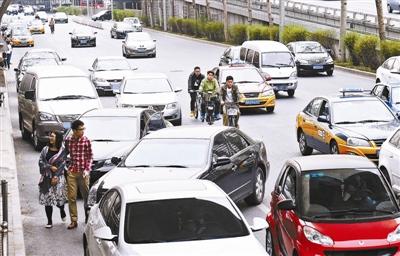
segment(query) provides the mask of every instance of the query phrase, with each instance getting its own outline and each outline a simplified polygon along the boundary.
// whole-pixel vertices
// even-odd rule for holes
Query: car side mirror
[[[61,58],[61,61],[66,61],[68,59],[66,58]]]
[[[296,208],[296,207],[293,200],[291,199],[285,199],[287,200],[283,200],[279,202],[278,203],[277,205],[278,209],[283,210],[288,210],[286,211],[293,210]]]
[[[111,159],[111,163],[115,165],[116,166],[120,163],[122,159],[119,157],[112,157]]]
[[[183,91],[182,90],[182,88],[176,88],[174,91],[175,93]]]
[[[400,188],[398,186],[394,185],[392,185],[392,189],[397,199],[400,199]]]
[[[122,43],[126,43],[126,40],[122,40]]]
[[[262,218],[258,217],[254,217],[256,218],[253,218],[253,225],[250,227],[253,232],[255,232],[263,230],[268,228],[269,226],[266,220]]]
[[[106,226],[95,230],[93,234],[95,238],[106,241],[117,241],[115,240],[119,237],[117,235],[113,235],[110,228],[107,226]]]
[[[331,54],[332,52],[332,50],[330,49],[326,49],[327,53]]]
[[[88,71],[93,72],[94,71],[93,68],[89,68]]]
[[[97,34],[97,31],[96,31],[94,32],[93,33],[93,34]]]
[[[154,42],[156,42],[155,38],[153,41]]]
[[[72,32],[69,32],[70,35],[72,35]]]
[[[25,91],[24,96],[26,99],[31,100],[33,101],[35,98],[35,91],[31,90],[27,91]]]
[[[14,71],[17,72],[20,70],[18,68],[14,68]]]
[[[215,161],[214,166],[221,166],[226,165],[231,163],[231,161],[229,157],[218,157]]]
[[[317,120],[318,122],[329,123],[328,117],[326,115],[322,115],[318,117]]]

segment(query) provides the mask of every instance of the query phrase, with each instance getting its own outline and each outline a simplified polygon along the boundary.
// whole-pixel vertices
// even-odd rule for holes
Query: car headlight
[[[388,242],[391,243],[395,242],[400,240],[400,224],[394,231],[388,234],[387,239]]]
[[[107,80],[103,78],[99,77],[95,77],[94,80],[94,82],[98,82],[103,83],[107,82]]]
[[[298,62],[301,64],[306,65],[309,63],[307,60],[299,60]]]
[[[103,167],[114,166],[114,165],[111,161],[111,159],[108,159],[104,161]]]
[[[57,121],[56,117],[53,115],[49,113],[43,112],[39,112],[38,117],[39,115],[39,120],[44,121]]]
[[[350,136],[347,140],[347,145],[352,146],[365,147],[369,147],[371,146],[369,142],[367,140],[359,138],[351,137]]]
[[[293,71],[290,75],[289,79],[297,79],[297,71]]]
[[[174,102],[166,105],[166,109],[176,109],[178,106],[177,102]]]
[[[131,104],[130,104],[121,104],[121,107],[126,108],[131,108],[135,106]]]
[[[333,244],[333,240],[329,237],[322,234],[316,230],[310,227],[306,226],[304,226],[303,231],[305,236],[310,242],[326,246],[332,246]]]
[[[326,58],[326,63],[329,64],[333,64],[333,61],[332,56],[331,58],[330,56]]]
[[[273,96],[274,95],[274,91],[271,89],[267,89],[269,90],[266,90],[261,93],[263,97],[264,96],[269,97],[269,96]]]
[[[97,188],[96,184],[92,184],[94,185],[90,188],[88,196],[87,203],[88,207],[91,207],[96,204],[97,198]]]

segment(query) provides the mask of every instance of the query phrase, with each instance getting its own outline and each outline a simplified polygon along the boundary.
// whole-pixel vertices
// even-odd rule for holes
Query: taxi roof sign
[[[342,88],[339,90],[340,94],[341,92],[344,98],[346,95],[347,94],[352,94],[361,93],[370,92],[361,88]]]

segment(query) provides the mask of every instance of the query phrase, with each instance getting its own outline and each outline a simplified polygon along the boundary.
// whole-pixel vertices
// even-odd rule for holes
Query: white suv
[[[400,81],[400,56],[396,56],[388,59],[377,69],[376,74],[376,83],[382,83],[386,84],[393,83],[399,83]]]
[[[392,135],[388,137],[386,141],[382,144],[379,155],[379,168],[383,173],[388,180],[396,190],[400,190],[400,132],[400,128],[398,128]]]

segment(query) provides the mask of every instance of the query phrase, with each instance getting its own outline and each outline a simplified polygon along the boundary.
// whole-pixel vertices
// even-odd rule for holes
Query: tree
[[[228,21],[227,2],[227,0],[223,0],[223,4],[224,20],[224,36],[226,41],[230,40],[229,39],[228,26],[229,26]]]
[[[383,14],[382,1],[383,0],[375,0],[376,7],[377,11],[378,25],[379,37],[381,41],[385,40],[386,36],[385,35],[385,27]]]
[[[347,0],[341,0],[341,7],[340,26],[340,30],[339,49],[339,54],[341,61],[345,61],[346,59],[345,52],[346,50],[344,42],[344,38],[346,33],[347,25]]]
[[[2,3],[0,9],[0,20],[1,20],[7,9],[7,8],[12,1],[13,0],[6,0],[2,1]]]

